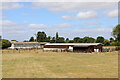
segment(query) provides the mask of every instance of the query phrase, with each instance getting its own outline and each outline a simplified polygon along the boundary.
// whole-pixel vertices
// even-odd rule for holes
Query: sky
[[[113,36],[111,36],[112,29],[118,24],[118,3],[116,2],[4,2],[3,1],[2,6],[0,9],[2,11],[2,15],[0,12],[0,24],[2,24],[2,34],[0,33],[1,34],[3,38],[10,40],[15,40],[19,41],[30,40],[28,39],[32,36],[36,37],[33,35],[39,31],[44,31],[49,36],[55,36],[55,33],[58,32],[60,37],[64,37],[67,38],[72,39],[75,37],[80,37],[82,38],[86,36],[97,38],[98,36],[102,36],[107,39],[108,39]]]

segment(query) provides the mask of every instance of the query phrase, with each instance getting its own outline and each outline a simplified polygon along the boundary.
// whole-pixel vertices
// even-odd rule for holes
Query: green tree
[[[120,42],[111,42],[110,45],[113,46],[120,46]]]
[[[89,37],[84,37],[83,39],[83,43],[88,43],[89,39]]]
[[[79,43],[80,37],[76,37],[73,39],[74,43]]]
[[[108,39],[104,39],[104,44],[105,46],[109,46],[110,45],[110,41]]]
[[[95,39],[91,37],[84,37],[83,39],[83,43],[94,43],[95,41]]]
[[[34,37],[31,37],[29,41],[30,42],[34,42],[34,40],[35,42]]]
[[[120,43],[120,24],[117,25],[117,26],[113,28],[112,35],[118,43],[119,41]]]
[[[46,42],[46,33],[44,32],[40,32],[40,30],[37,34],[37,42]]]
[[[69,42],[69,38],[66,38],[65,42],[68,43]]]
[[[69,40],[69,43],[74,43],[74,40]]]
[[[5,39],[2,39],[2,48],[7,48],[11,46],[11,42]]]
[[[96,42],[97,43],[104,43],[104,37],[100,36],[98,36]]]
[[[91,43],[95,43],[95,39],[91,37],[89,37],[89,42]]]
[[[56,43],[58,39],[59,38],[58,33],[57,31],[56,34]]]
[[[28,40],[24,40],[23,42],[30,42]]]
[[[19,42],[16,40],[10,40],[12,41]]]
[[[110,43],[114,42],[114,39],[112,37],[108,40],[110,40]]]
[[[0,43],[2,41],[2,37],[0,35]]]
[[[46,42],[50,42],[51,38],[49,35],[46,39]]]
[[[64,42],[64,37],[59,37],[57,41],[57,43],[64,43],[65,41]]]
[[[55,39],[56,40],[54,36],[51,41],[50,39],[50,43],[55,43]]]

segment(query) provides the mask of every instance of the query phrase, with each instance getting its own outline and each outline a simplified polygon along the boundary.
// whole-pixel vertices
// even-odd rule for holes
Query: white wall
[[[66,50],[66,48],[43,48],[43,50],[48,51],[56,50],[59,51]]]

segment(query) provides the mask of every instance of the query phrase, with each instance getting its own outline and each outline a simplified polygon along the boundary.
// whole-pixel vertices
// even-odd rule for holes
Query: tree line
[[[101,43],[105,45],[106,46],[110,46],[108,45],[115,46],[119,46],[120,44],[120,24],[117,25],[117,26],[113,28],[112,35],[114,38],[111,37],[109,40],[104,38],[105,37],[100,36],[96,37],[98,38],[96,39],[92,37],[89,37],[85,36],[84,38],[76,37],[74,37],[71,41],[69,38],[59,37],[58,31],[57,33],[56,31],[56,36],[55,37],[47,36],[48,35],[44,32],[39,32],[41,31],[37,32],[36,39],[33,38],[35,37],[31,37],[28,42],[35,42],[33,41],[42,42],[59,43]]]
[[[105,37],[100,36],[96,37],[98,38],[96,39],[92,37],[89,37],[85,36],[84,38],[76,37],[74,37],[71,41],[69,38],[59,37],[58,31],[57,33],[56,31],[56,36],[55,37],[47,36],[48,35],[44,32],[40,32],[40,30],[37,34],[36,39],[33,38],[35,37],[31,37],[29,40],[29,41],[26,42],[44,42],[57,43],[101,43],[107,46],[109,45],[113,45],[112,44],[115,40],[112,38],[110,38],[110,40],[103,38]]]
[[[56,36],[55,37],[47,36],[48,35],[44,32],[40,32],[42,31],[37,32],[36,37],[35,39],[32,35],[32,38],[31,36],[29,40],[25,40],[24,42],[43,42],[58,43],[101,43],[105,45],[106,46],[110,46],[108,45],[115,46],[120,46],[120,24],[119,24],[113,28],[112,35],[114,38],[111,37],[109,40],[104,38],[105,37],[99,36],[95,39],[96,38],[86,36],[82,38],[78,37],[74,37],[71,41],[69,38],[60,37],[58,33],[59,32],[56,32]],[[1,48],[6,48],[11,46],[11,45],[10,41],[6,40],[7,39],[2,39],[0,35],[0,43],[2,46],[0,48],[3,47]],[[15,40],[10,40],[13,41],[17,41]]]

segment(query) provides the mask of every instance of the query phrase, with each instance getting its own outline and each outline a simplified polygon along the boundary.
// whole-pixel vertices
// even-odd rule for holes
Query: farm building
[[[102,46],[104,46],[100,43],[46,43],[43,49],[45,51],[58,51],[63,52],[61,51],[75,52],[101,52],[102,50]]]
[[[39,42],[41,43],[37,42],[11,42],[12,44],[10,48],[11,49],[15,49],[16,48],[20,49],[33,48],[37,48],[35,47],[39,48],[43,48],[45,44],[45,42]]]

